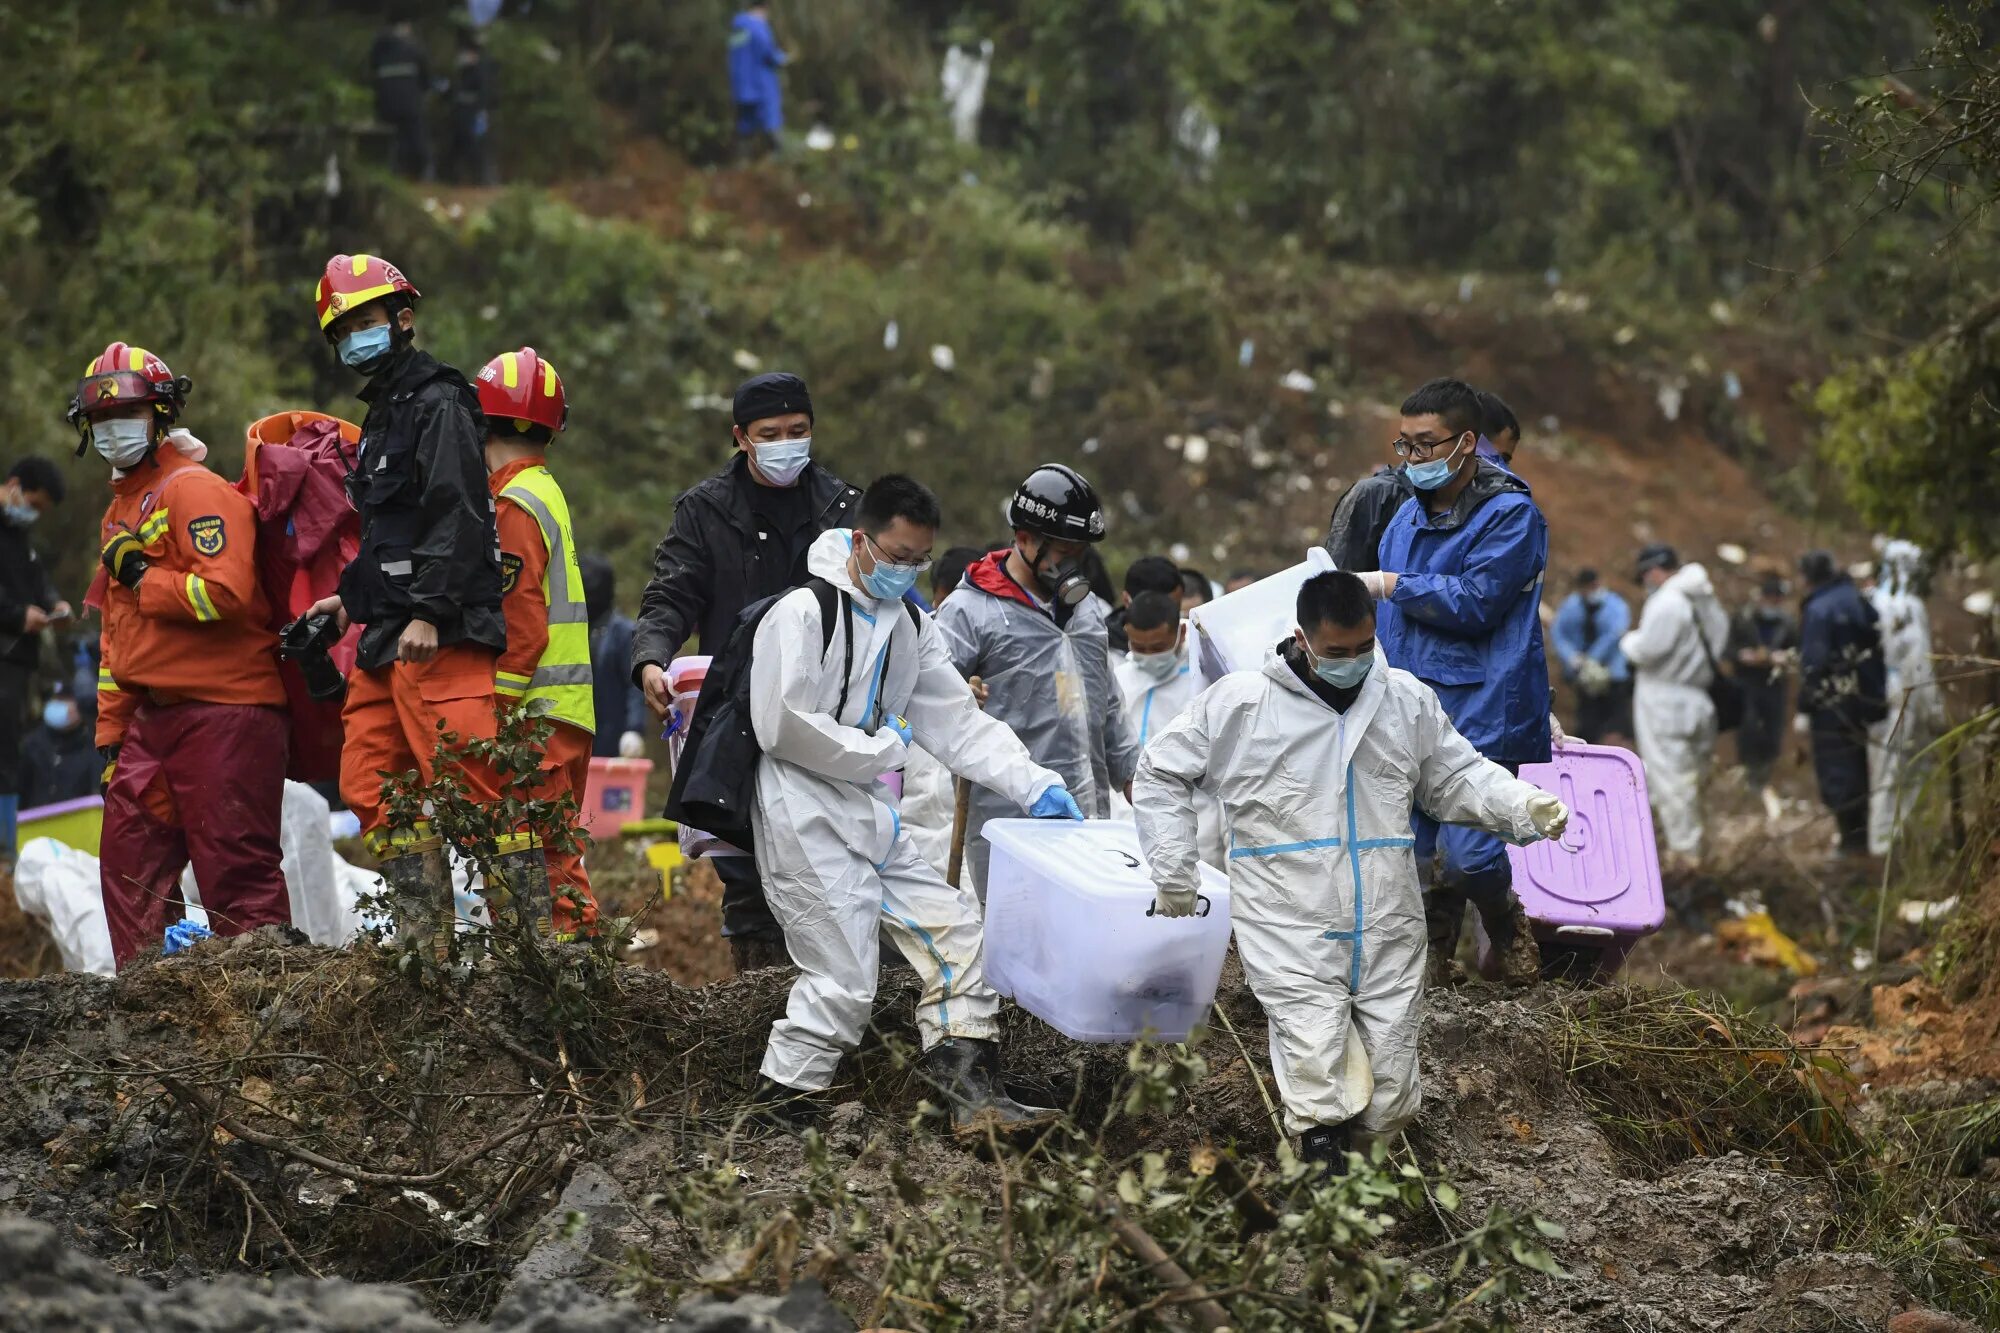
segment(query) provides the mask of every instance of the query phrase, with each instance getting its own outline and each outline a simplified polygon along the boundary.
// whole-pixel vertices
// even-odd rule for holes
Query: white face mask
[[[756,467],[766,480],[777,486],[789,486],[797,479],[810,459],[811,437],[805,437],[754,444]]]
[[[152,446],[151,421],[143,418],[119,418],[93,422],[91,426],[92,443],[97,452],[116,469],[126,470],[140,462]]]
[[[1144,674],[1154,680],[1163,682],[1173,677],[1180,669],[1182,653],[1178,650],[1156,653],[1131,652],[1128,659]]]

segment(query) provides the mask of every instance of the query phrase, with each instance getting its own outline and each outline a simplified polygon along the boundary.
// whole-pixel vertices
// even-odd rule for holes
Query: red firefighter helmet
[[[186,376],[176,377],[162,359],[144,349],[116,340],[88,364],[73,393],[64,418],[79,432],[79,455],[88,441],[89,418],[96,413],[140,403],[151,403],[162,427],[175,422],[193,384]]]
[[[393,264],[376,256],[337,254],[328,261],[314,293],[319,326],[330,342],[334,340],[329,327],[337,318],[371,301],[401,294],[411,302],[422,295]]]
[[[559,432],[565,428],[567,413],[566,393],[561,379],[552,364],[526,345],[517,352],[505,352],[489,361],[477,376],[476,385],[481,410],[491,422],[511,420],[520,432],[537,425]]]

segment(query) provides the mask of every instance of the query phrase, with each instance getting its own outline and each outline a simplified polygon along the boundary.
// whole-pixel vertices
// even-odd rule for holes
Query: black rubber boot
[[[1468,876],[1465,881],[1465,896],[1480,914],[1482,928],[1492,949],[1492,963],[1497,979],[1506,985],[1516,987],[1532,986],[1541,979],[1541,956],[1532,925],[1519,898],[1511,889],[1511,870],[1501,869]]]
[[[768,968],[794,966],[782,938],[774,939],[762,934],[746,934],[727,936],[734,970],[738,974]]]
[[[1053,1122],[1060,1113],[1055,1109],[1024,1105],[1008,1096],[1002,1084],[998,1046],[992,1041],[948,1036],[923,1055],[921,1072],[934,1094],[949,1109],[953,1134],[960,1138],[980,1137],[990,1130],[1005,1133],[1036,1128]]]
[[[825,1108],[819,1095],[790,1087],[760,1074],[752,1096],[752,1109],[748,1119],[753,1124],[782,1133],[800,1135],[818,1126],[825,1114]]]
[[[1428,943],[1425,971],[1425,989],[1444,989],[1459,980],[1455,958],[1461,934],[1465,900],[1458,886],[1434,872],[1426,873],[1427,867],[1420,863],[1419,878],[1423,896]]]
[[[456,914],[451,875],[442,840],[434,835],[391,842],[387,850],[394,852],[380,863],[379,872],[387,889],[396,949],[425,956],[438,965],[449,964],[455,947]]]
[[[509,926],[517,919],[539,940],[547,941],[553,936],[553,906],[546,855],[539,839],[526,833],[500,838],[484,895],[496,926]]]
[[[1351,1131],[1347,1123],[1336,1125],[1314,1125],[1303,1132],[1300,1142],[1300,1160],[1312,1170],[1314,1176],[1321,1179],[1346,1175],[1348,1169],[1347,1154],[1351,1147]]]

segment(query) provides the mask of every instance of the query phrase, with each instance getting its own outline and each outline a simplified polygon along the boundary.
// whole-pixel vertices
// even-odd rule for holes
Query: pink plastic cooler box
[[[616,838],[625,824],[645,818],[646,787],[653,765],[651,760],[595,757],[591,760],[587,786],[580,813],[580,824],[597,840]]]
[[[1644,767],[1638,757],[1623,748],[1572,744],[1555,749],[1551,763],[1522,766],[1519,777],[1555,794],[1572,813],[1561,843],[1547,841],[1509,849],[1515,887],[1547,956],[1549,943],[1596,955],[1600,975],[1615,970],[1635,942],[1662,927],[1666,910]]]

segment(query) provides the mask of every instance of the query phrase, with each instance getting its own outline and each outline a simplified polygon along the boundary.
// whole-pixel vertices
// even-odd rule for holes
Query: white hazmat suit
[[[1142,669],[1129,654],[1119,659],[1112,671],[1122,699],[1125,722],[1140,750],[1178,718],[1202,692],[1206,685],[1192,663],[1186,642],[1180,648],[1176,672],[1163,680]],[[1225,866],[1226,847],[1220,805],[1208,793],[1196,793],[1196,807],[1199,820],[1199,852],[1201,861],[1221,869]],[[1112,819],[1132,820],[1132,807],[1119,792],[1113,792],[1110,804]]]
[[[756,629],[751,670],[751,715],[760,747],[753,839],[766,897],[800,972],[784,1017],[773,1025],[761,1072],[775,1082],[810,1093],[830,1087],[841,1055],[856,1045],[869,1018],[877,981],[879,931],[886,929],[924,981],[916,1018],[926,1050],[946,1036],[993,1039],[999,997],[983,979],[981,922],[976,900],[949,888],[904,835],[898,814],[878,777],[904,764],[906,746],[884,719],[903,717],[918,743],[950,770],[1026,809],[1061,778],[1034,763],[1010,730],[983,714],[929,618],[913,623],[900,602],[880,602],[855,585],[847,571],[852,534],[836,529],[820,535],[809,552],[808,569],[852,598],[846,626],[837,626],[823,653],[818,599],[810,589],[797,590],[772,607]],[[854,636],[845,708],[835,717],[849,632]]]
[[[1869,847],[1874,855],[1887,855],[1911,802],[1923,784],[1929,765],[1916,761],[1944,730],[1946,719],[1932,660],[1932,641],[1927,609],[1917,589],[1923,558],[1921,549],[1908,541],[1892,540],[1884,546],[1879,560],[1878,583],[1870,599],[1877,613],[1886,673],[1887,718],[1871,727]]]
[[[1714,756],[1718,722],[1708,690],[1714,678],[1713,661],[1718,661],[1727,644],[1729,623],[1705,569],[1696,562],[1680,566],[1646,597],[1638,626],[1621,637],[1619,646],[1635,671],[1634,704],[1635,732],[1651,802],[1670,852],[1697,859],[1703,848],[1702,789]]]
[[[1540,838],[1527,803],[1541,791],[1484,758],[1455,730],[1432,689],[1380,656],[1346,713],[1337,712],[1308,687],[1282,655],[1272,652],[1261,672],[1235,672],[1211,688],[1149,745],[1134,786],[1138,831],[1157,886],[1164,894],[1198,887],[1195,794],[1204,791],[1218,798],[1232,834],[1228,863],[1233,931],[1247,977],[1268,1018],[1272,1059],[1291,1132],[1349,1121],[1372,1134],[1390,1133],[1414,1117],[1420,1102],[1418,1043],[1427,936],[1409,822],[1416,802],[1440,820],[1483,828],[1520,844]],[[1357,1034],[1373,1081],[1350,1072],[1350,1034]]]

